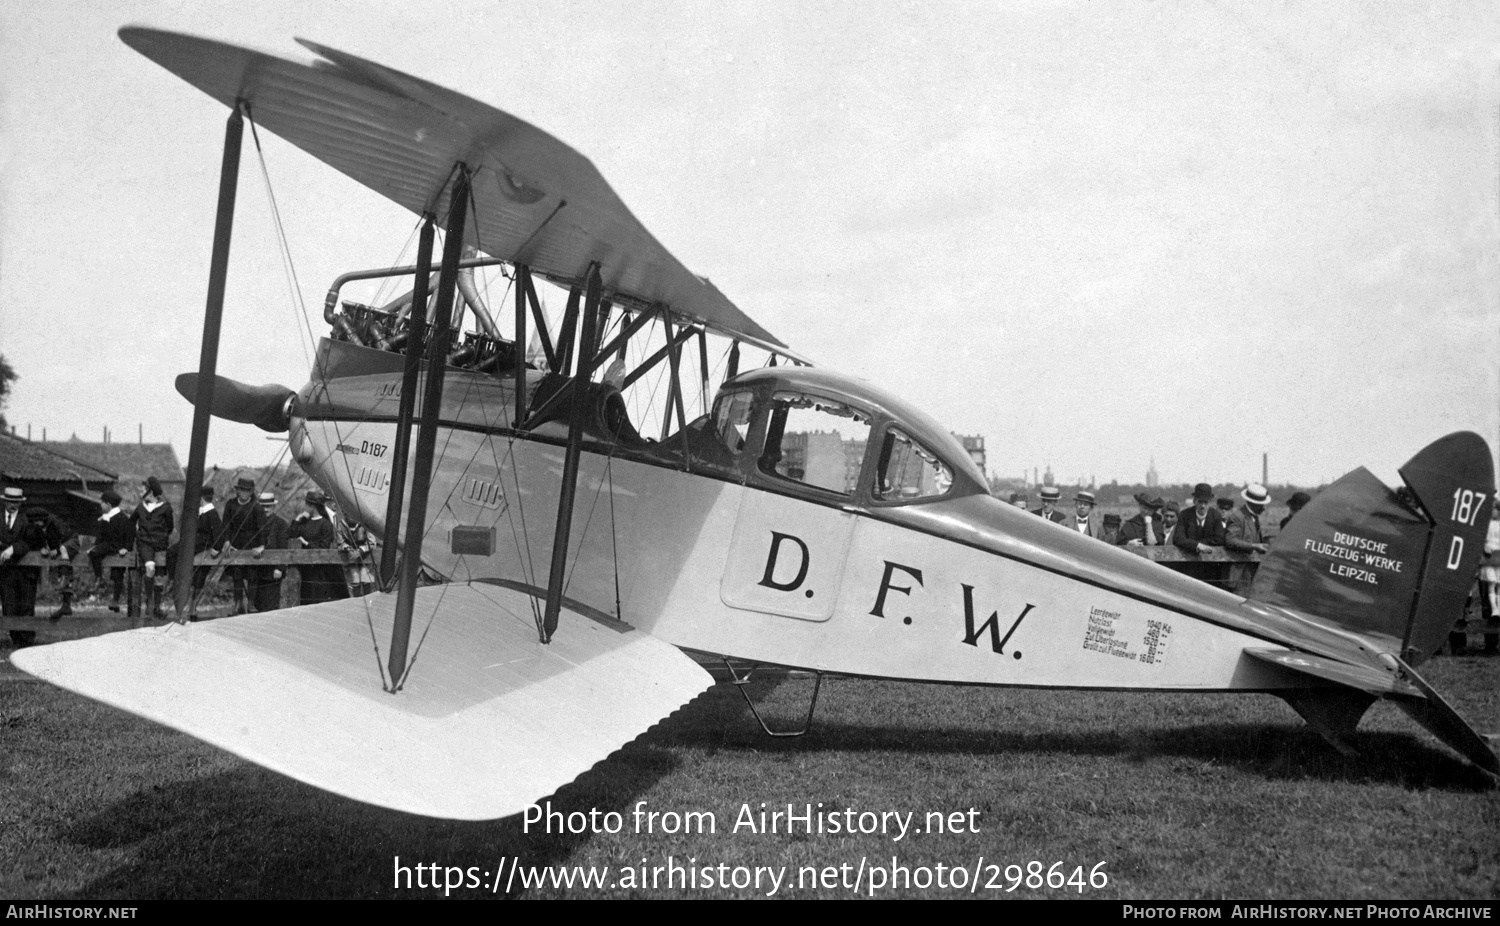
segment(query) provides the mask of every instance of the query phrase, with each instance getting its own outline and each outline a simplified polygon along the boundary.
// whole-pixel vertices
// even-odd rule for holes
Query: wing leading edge
[[[563,786],[714,684],[710,675],[675,648],[638,631],[613,628],[581,617],[546,647],[538,643],[528,595],[492,585],[449,585],[418,589],[413,623],[419,634],[431,622],[402,693],[384,693],[370,638],[388,640],[395,595],[378,595],[212,622],[131,631],[17,651],[12,663],[41,679],[177,729],[283,774],[346,797],[411,813],[454,819],[493,819],[517,813]]]
[[[786,345],[742,312],[706,279],[693,274],[672,256],[631,213],[587,158],[546,132],[491,106],[375,63],[313,43],[301,42],[321,58],[305,63],[198,37],[131,25],[118,33],[126,44],[229,107],[243,100],[256,123],[414,213],[446,213],[446,191],[455,163],[464,162],[475,172],[472,191],[476,211],[466,240],[487,254],[528,265],[535,271],[562,281],[580,281],[590,261],[599,261],[605,289],[644,304],[658,303],[724,334],[785,351]]]

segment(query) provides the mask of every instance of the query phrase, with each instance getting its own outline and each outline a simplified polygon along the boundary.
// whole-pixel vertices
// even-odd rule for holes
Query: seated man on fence
[[[94,524],[95,543],[88,554],[99,593],[103,593],[105,578],[103,574],[103,560],[110,556],[128,557],[135,544],[135,525],[121,509],[121,496],[111,488],[101,494],[100,504],[101,514]],[[119,612],[121,598],[125,587],[126,569],[117,566],[111,568],[109,578],[113,589],[109,611]]]
[[[72,614],[73,580],[74,576],[72,562],[80,550],[78,535],[60,519],[49,511],[40,507],[32,507],[26,513],[30,533],[30,547],[44,558],[58,561],[51,569],[51,581],[61,600],[61,605],[49,618],[55,621]]]

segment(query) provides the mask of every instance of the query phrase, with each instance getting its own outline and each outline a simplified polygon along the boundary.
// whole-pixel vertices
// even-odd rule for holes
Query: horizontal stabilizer
[[[550,646],[539,644],[530,595],[494,585],[439,585],[417,590],[413,622],[413,664],[401,693],[385,693],[372,635],[383,654],[389,642],[396,595],[377,595],[216,621],[136,630],[17,651],[12,663],[41,679],[175,728],[300,781],[361,801],[417,814],[454,819],[493,819],[517,813],[569,782],[712,685],[710,675],[675,648],[639,631],[567,613]]]
[[[1393,673],[1382,671],[1371,666],[1363,666],[1306,653],[1277,648],[1269,649],[1245,649],[1245,654],[1258,660],[1326,682],[1355,689],[1381,698],[1396,695],[1421,696],[1420,690],[1405,683]]]

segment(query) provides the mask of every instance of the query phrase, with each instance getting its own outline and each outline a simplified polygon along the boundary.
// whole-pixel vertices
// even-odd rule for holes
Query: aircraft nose
[[[314,458],[313,446],[309,437],[305,419],[299,415],[294,414],[291,419],[289,430],[289,447],[292,458],[298,463],[305,466],[311,465]]]

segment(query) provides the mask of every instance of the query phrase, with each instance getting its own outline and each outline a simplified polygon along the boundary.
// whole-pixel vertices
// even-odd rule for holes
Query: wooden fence
[[[211,567],[205,588],[212,588],[220,579],[225,568],[233,566],[284,567],[280,600],[287,606],[297,603],[300,593],[299,566],[322,565],[352,566],[362,562],[373,569],[378,563],[379,551],[377,546],[375,552],[359,555],[334,549],[266,550],[259,556],[248,550],[213,556],[205,553],[195,556],[195,566]],[[76,598],[87,595],[97,579],[86,551],[66,562],[29,552],[18,565],[40,568],[41,577],[38,594],[56,586],[51,573],[58,568],[72,566],[74,573],[73,587]],[[144,577],[135,554],[125,556],[112,555],[102,558],[101,570],[106,580],[113,568],[126,568],[126,614],[135,626],[141,622],[141,603]],[[58,626],[45,615],[25,617],[0,615],[0,632],[17,631],[33,631]]]

